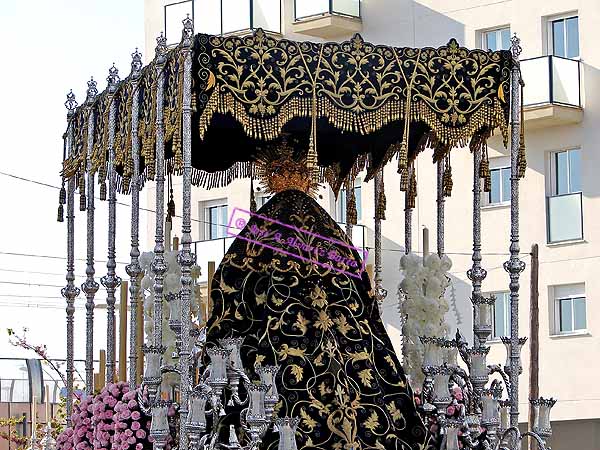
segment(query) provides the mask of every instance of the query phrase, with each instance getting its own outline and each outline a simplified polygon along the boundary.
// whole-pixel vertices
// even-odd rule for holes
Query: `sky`
[[[137,46],[143,52],[144,40],[144,0],[3,0],[0,4],[0,38],[4,45],[0,75],[0,130],[2,138],[0,142],[0,254],[0,357],[33,357],[31,353],[9,346],[6,328],[29,327],[29,340],[35,344],[47,344],[50,357],[65,358],[65,300],[60,298],[60,290],[65,285],[66,255],[66,223],[56,222],[58,200],[59,174],[62,157],[62,138],[66,125],[66,110],[64,104],[67,92],[72,88],[78,101],[83,102],[90,75],[97,81],[100,93],[105,87],[109,68],[114,62],[123,78],[130,72],[131,54]],[[96,272],[98,277],[106,273],[107,203],[97,201],[96,218],[96,260]],[[130,244],[129,230],[130,208],[117,205],[117,249],[128,249]],[[77,301],[76,322],[76,358],[85,358],[84,309],[85,298],[82,294]],[[76,252],[78,257],[85,258],[85,213],[78,211],[79,198],[76,194]],[[100,308],[97,312],[97,342],[103,342],[106,336],[104,310]],[[75,273],[85,275],[85,261],[77,261]],[[129,262],[129,251],[117,255],[117,262]],[[118,264],[117,272],[125,279],[124,264]],[[98,303],[105,303],[105,293],[98,292]],[[13,176],[51,185],[47,186],[17,179]],[[15,256],[7,253],[40,255],[35,257]],[[145,232],[145,214],[140,227]],[[75,284],[80,285],[84,278],[78,277]],[[0,364],[0,378],[6,373]],[[125,204],[128,198],[119,198]]]

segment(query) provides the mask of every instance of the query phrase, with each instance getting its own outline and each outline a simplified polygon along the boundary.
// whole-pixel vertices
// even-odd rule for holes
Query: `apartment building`
[[[188,12],[194,19],[196,33],[243,33],[256,27],[296,40],[343,40],[358,32],[369,42],[403,46],[439,46],[454,37],[464,46],[496,50],[509,48],[512,33],[521,37],[526,139],[529,160],[526,176],[521,183],[521,251],[528,267],[521,277],[520,329],[526,337],[529,333],[529,252],[532,244],[539,243],[540,395],[559,398],[552,412],[554,435],[551,441],[554,450],[573,448],[588,450],[600,448],[600,308],[600,278],[597,274],[600,261],[600,198],[600,183],[593,167],[600,167],[600,155],[595,148],[600,139],[600,50],[596,45],[600,36],[600,3],[596,0],[468,0],[462,1],[436,0],[224,0],[145,0],[146,38],[146,60],[152,59],[156,36],[163,30],[170,44],[180,41],[181,20]],[[498,338],[509,333],[508,277],[501,264],[508,259],[509,233],[509,158],[499,135],[490,139],[488,151],[492,176],[492,192],[484,194],[482,217],[483,266],[489,272],[483,283],[484,292],[497,294],[490,363],[504,363],[505,349]],[[465,273],[471,264],[472,158],[468,149],[452,153],[454,184],[453,196],[446,201],[446,249],[453,261],[453,286],[447,294],[454,306],[448,320],[470,336],[469,282]],[[249,207],[250,180],[237,180],[225,189],[193,190],[194,239],[202,268],[211,260],[218,262],[231,241],[225,226],[233,207]],[[397,351],[401,350],[396,291],[401,278],[398,267],[404,244],[404,194],[399,191],[399,176],[390,164],[385,170],[385,185],[388,204],[387,219],[383,224],[384,286],[389,293],[384,305],[384,319]],[[429,153],[417,158],[418,197],[413,216],[413,251],[422,252],[421,228],[435,229],[436,172]],[[372,183],[363,183],[359,175],[355,187],[360,225],[354,228],[354,244],[372,247],[374,204]],[[345,191],[336,201],[330,190],[323,188],[319,201],[340,223],[345,221]],[[524,369],[520,387],[521,421],[527,420],[529,349],[526,344],[522,353]],[[153,185],[148,185],[148,205],[154,205]],[[256,191],[258,206],[268,199],[263,193]],[[178,180],[172,180],[176,200]]]

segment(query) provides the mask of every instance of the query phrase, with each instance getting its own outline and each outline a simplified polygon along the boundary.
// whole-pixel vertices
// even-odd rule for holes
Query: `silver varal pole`
[[[93,378],[94,372],[94,366],[93,362],[94,352],[94,299],[100,285],[94,279],[95,274],[94,261],[94,225],[95,203],[94,193],[95,187],[95,175],[92,170],[92,159],[95,121],[94,112],[92,105],[98,92],[97,88],[97,84],[92,77],[88,83],[86,106],[88,108],[87,139],[87,228],[87,254],[86,281],[82,284],[81,289],[86,294],[86,359],[85,363],[86,381],[86,393],[90,395],[93,394],[94,384]]]
[[[487,274],[486,270],[482,268],[481,263],[482,259],[481,248],[481,179],[479,175],[479,167],[481,162],[482,154],[481,148],[475,148],[473,151],[473,192],[472,241],[473,245],[472,262],[472,267],[467,271],[467,275],[472,283],[473,319],[473,327],[476,327],[479,322],[479,308],[478,303],[482,295],[481,291],[482,281],[486,278]],[[474,333],[474,343],[476,348],[480,346],[480,342],[476,333]]]
[[[67,359],[66,363],[67,393],[66,403],[67,423],[71,424],[71,419],[73,403],[74,344],[74,301],[81,291],[74,284],[74,217],[75,219],[74,206],[75,176],[73,176],[68,180],[67,193],[67,270],[66,279],[67,283],[61,292],[67,303],[66,311],[67,317]],[[64,103],[68,111],[67,116],[68,121],[67,136],[67,154],[72,157],[73,151],[73,128],[71,122],[74,116],[77,105],[74,95],[71,90],[67,96],[67,101]]]
[[[444,159],[442,156],[437,163],[437,234],[437,253],[440,258],[444,253],[444,226],[445,202],[443,185],[444,163]]]
[[[130,322],[129,351],[129,385],[133,390],[136,386],[137,349],[142,344],[137,341],[137,313],[142,269],[139,262],[139,200],[140,182],[139,139],[138,131],[139,115],[139,82],[142,66],[142,55],[137,50],[132,54],[131,73],[132,87],[131,126],[131,137],[133,168],[131,183],[131,248],[130,252],[131,262],[125,269],[130,278]]]
[[[511,332],[510,339],[510,384],[511,388],[509,392],[510,408],[510,426],[518,427],[519,412],[518,408],[519,394],[520,356],[518,309],[519,297],[519,282],[520,274],[525,268],[524,262],[519,259],[520,248],[519,243],[519,183],[518,156],[520,141],[520,97],[521,77],[519,61],[519,56],[521,52],[520,40],[515,34],[511,39],[511,50],[514,62],[511,72],[511,136],[510,140],[511,162],[511,217],[510,258],[504,265],[505,270],[509,273],[510,281],[509,285],[510,293]]]
[[[112,383],[115,378],[115,338],[116,334],[115,319],[115,306],[116,300],[115,295],[116,289],[121,285],[121,279],[116,274],[116,252],[115,248],[116,226],[116,171],[114,163],[115,157],[115,150],[114,146],[115,134],[116,105],[113,99],[118,86],[119,78],[117,68],[113,65],[109,70],[109,76],[107,77],[109,101],[108,140],[108,171],[109,185],[109,210],[107,275],[101,279],[102,285],[106,288],[107,294],[107,348],[106,371],[106,379],[107,383]]]
[[[382,304],[388,292],[382,287],[382,246],[381,242],[382,236],[382,220],[377,211],[378,209],[378,204],[383,186],[383,169],[379,169],[376,174],[374,181],[375,212],[374,219],[374,249],[375,253],[374,260],[374,274],[375,296],[378,302],[381,311]]]
[[[164,170],[164,71],[166,60],[166,38],[161,34],[157,39],[155,66],[157,79],[156,104],[156,153],[155,157],[156,209],[155,234],[154,258],[151,266],[154,276],[153,340],[153,344],[157,349],[162,349],[163,296],[164,284],[164,276],[167,270],[167,265],[164,258],[165,247],[164,242],[164,183],[165,179]]]
[[[182,22],[184,26],[182,36],[181,50],[184,61],[183,80],[182,134],[183,156],[183,195],[182,208],[183,212],[182,223],[182,248],[179,258],[182,273],[181,280],[181,335],[182,343],[179,358],[181,382],[180,415],[180,435],[179,450],[188,450],[188,438],[186,426],[188,411],[188,402],[191,386],[190,357],[191,305],[192,283],[191,270],[195,258],[191,251],[191,151],[191,106],[192,58],[191,47],[194,33],[192,21],[189,17]]]

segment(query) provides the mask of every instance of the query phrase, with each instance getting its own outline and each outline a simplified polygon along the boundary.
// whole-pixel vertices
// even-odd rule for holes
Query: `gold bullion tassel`
[[[64,222],[64,208],[62,204],[59,204],[58,208],[57,217],[57,221],[60,222]]]
[[[445,169],[443,175],[443,193],[445,197],[450,197],[452,192],[453,184],[452,176],[452,172],[449,155],[446,159]]]
[[[519,178],[523,178],[525,175],[527,163],[526,156],[526,151],[524,129],[524,117],[523,94],[523,84],[521,84],[521,99],[520,122],[520,138],[518,156],[517,164],[518,168],[518,174]]]
[[[484,179],[484,192],[490,192],[491,188],[491,176],[489,166],[489,160],[487,150],[485,147],[482,152],[482,158],[480,162],[479,169],[479,177]]]
[[[347,200],[346,209],[346,220],[347,224],[353,225],[357,225],[357,209],[355,193],[354,184],[354,180],[348,177],[346,184],[346,202]]]
[[[319,59],[317,65],[316,72],[312,79],[312,94],[311,117],[311,133],[309,143],[309,147],[306,162],[307,166],[310,171],[313,182],[318,183],[320,174],[318,165],[317,142],[317,83],[324,45],[321,45],[319,55]]]
[[[408,189],[406,193],[406,208],[410,209],[415,208],[416,203],[417,189],[416,175],[413,164],[410,168],[410,179]]]
[[[386,199],[384,183],[383,178],[383,173],[380,174],[381,179],[378,200],[377,198],[376,213],[376,219],[382,220],[386,219],[385,213],[386,209]]]
[[[408,169],[406,166],[400,173],[400,190],[404,192],[407,192],[409,188],[409,176]]]
[[[59,192],[59,203],[57,215],[57,221],[60,222],[64,222],[64,206],[63,206],[66,202],[66,198],[65,181],[63,177],[61,188]]]
[[[85,185],[85,181],[84,174],[80,174],[79,179],[79,187],[80,199],[80,203],[79,207],[80,211],[85,211],[86,209],[86,204]]]
[[[400,144],[395,144],[399,147],[398,156],[398,173],[402,173],[403,170],[406,169],[407,165],[408,153],[408,146],[404,139],[404,137],[402,141]]]
[[[107,165],[103,164],[99,167],[98,174],[99,172],[100,192],[100,199],[101,201],[105,201],[107,197],[107,193],[106,178],[107,174],[106,171],[106,166]]]
[[[257,205],[254,192],[253,176],[251,174],[250,183],[250,211],[254,213],[257,211]]]

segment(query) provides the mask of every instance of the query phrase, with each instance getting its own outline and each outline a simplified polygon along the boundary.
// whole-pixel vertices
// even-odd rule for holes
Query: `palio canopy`
[[[252,172],[252,163],[261,147],[276,145],[282,134],[298,152],[306,152],[311,145],[316,151],[322,172],[336,192],[348,174],[367,168],[367,180],[384,164],[398,155],[400,168],[405,167],[426,146],[434,149],[434,160],[441,158],[455,146],[480,145],[499,127],[506,141],[508,123],[510,70],[514,62],[509,51],[465,50],[454,40],[439,48],[414,48],[373,45],[356,35],[349,41],[338,43],[298,42],[271,37],[260,29],[245,37],[196,35],[193,42],[192,119],[192,183],[207,188],[225,186],[237,177],[248,177]],[[119,190],[127,193],[133,165],[131,151],[132,102],[135,90],[139,90],[139,134],[141,141],[141,165],[144,179],[153,179],[156,135],[157,70],[154,62],[144,68],[139,79],[128,78],[121,81],[115,95],[103,91],[92,104],[85,104],[78,108],[72,119],[74,140],[73,154],[63,162],[63,177],[69,178],[85,171],[88,140],[88,116],[91,109],[94,113],[92,170],[100,173],[100,183],[106,176],[109,134],[108,115],[110,102],[116,102],[115,139],[115,163],[119,176]],[[164,126],[168,173],[179,173],[182,166],[182,148],[183,61],[179,49],[175,48],[168,53],[165,67]]]

